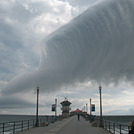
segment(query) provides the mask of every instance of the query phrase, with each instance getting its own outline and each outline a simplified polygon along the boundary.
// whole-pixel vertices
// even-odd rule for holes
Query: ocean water
[[[21,121],[25,120],[36,119],[36,116],[34,115],[0,115],[0,123],[8,122]],[[39,118],[42,118],[46,116],[44,116],[39,116]]]
[[[0,123],[8,122],[21,121],[25,120],[36,119],[36,116],[34,115],[0,115]],[[113,115],[115,116],[110,115],[108,116],[103,116],[103,119],[106,120],[107,120],[120,123],[128,125],[132,124],[131,123],[133,119],[134,121],[134,115]],[[44,118],[45,116],[46,115],[42,116],[39,116],[39,118]]]
[[[133,119],[134,121],[134,115],[116,115],[114,116],[103,116],[104,121],[105,120],[109,120],[115,122],[122,123],[120,124],[130,125],[132,121]]]

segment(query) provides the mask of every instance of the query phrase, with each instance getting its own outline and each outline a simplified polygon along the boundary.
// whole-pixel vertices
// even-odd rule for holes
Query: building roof
[[[75,111],[72,112],[83,112],[77,108]]]
[[[62,106],[70,106],[68,105],[73,104],[67,100],[64,101],[60,103]]]

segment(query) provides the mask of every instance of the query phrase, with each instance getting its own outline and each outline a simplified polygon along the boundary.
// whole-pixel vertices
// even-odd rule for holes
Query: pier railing
[[[104,129],[105,129],[110,132],[114,134],[128,134],[130,129],[130,126],[128,125],[117,122],[106,120],[102,120],[102,122]],[[97,121],[98,127],[100,123],[100,119],[98,118],[97,118],[94,120]]]
[[[128,125],[116,122],[109,121],[107,120],[103,120],[103,122],[104,128],[110,132],[112,132],[114,134],[128,134],[130,129],[130,126]]]
[[[8,133],[12,134],[16,134],[14,133],[18,132],[30,129],[30,128],[34,128],[35,127],[36,119],[32,119],[28,120],[18,121],[8,122],[0,123],[0,134],[10,134]],[[55,116],[44,116],[44,118],[39,118],[39,126],[42,126],[43,122],[47,122],[49,125],[49,123],[53,123],[60,118],[58,117],[55,118]]]

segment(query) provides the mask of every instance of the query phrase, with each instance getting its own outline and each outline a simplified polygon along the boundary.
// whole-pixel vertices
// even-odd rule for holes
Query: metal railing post
[[[121,124],[119,124],[120,134],[121,134]]]
[[[13,134],[15,134],[15,121],[13,124]]]
[[[109,133],[110,131],[110,121],[109,123]]]
[[[34,124],[34,119],[33,122],[33,129],[35,125]]]
[[[104,120],[104,127],[106,130],[106,122]]]
[[[115,134],[115,123],[113,123],[113,130],[114,134]]]
[[[39,127],[40,127],[42,123],[42,119],[39,119]]]
[[[28,121],[28,131],[29,129],[29,119]]]
[[[47,115],[46,120],[48,123],[48,117]]]
[[[128,133],[130,129],[130,126],[128,126]]]
[[[107,131],[107,121],[105,121],[105,128]]]
[[[23,131],[23,120],[22,122],[22,126],[21,131]]]
[[[3,123],[3,134],[4,134],[4,131],[5,123]]]

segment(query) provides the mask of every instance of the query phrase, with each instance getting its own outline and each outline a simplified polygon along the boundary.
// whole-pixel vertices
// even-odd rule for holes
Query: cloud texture
[[[66,1],[66,3],[61,1],[53,0],[46,1],[32,0],[27,1],[27,0],[20,1],[16,0],[1,0],[0,3],[0,58],[0,77],[1,83],[5,81],[7,82],[16,76],[16,75],[21,74],[25,72],[29,72],[33,71],[38,68],[37,67],[39,63],[40,51],[40,41],[47,35],[59,27],[67,22],[72,18],[72,13],[78,12],[72,7]]]
[[[16,78],[8,85],[3,89],[2,93],[11,93],[23,91],[23,92],[39,84],[43,91],[51,91],[61,89],[62,87],[72,85],[76,83],[82,83],[86,81],[94,81],[98,83],[103,83],[107,84],[120,82],[121,80],[132,81],[134,77],[134,65],[133,61],[134,53],[134,44],[133,46],[134,38],[134,33],[133,29],[134,25],[134,0],[107,0],[91,7],[79,16],[74,19],[70,22],[48,36],[43,40],[42,47],[44,48],[41,59],[40,64],[39,70],[33,73],[25,74]]]

